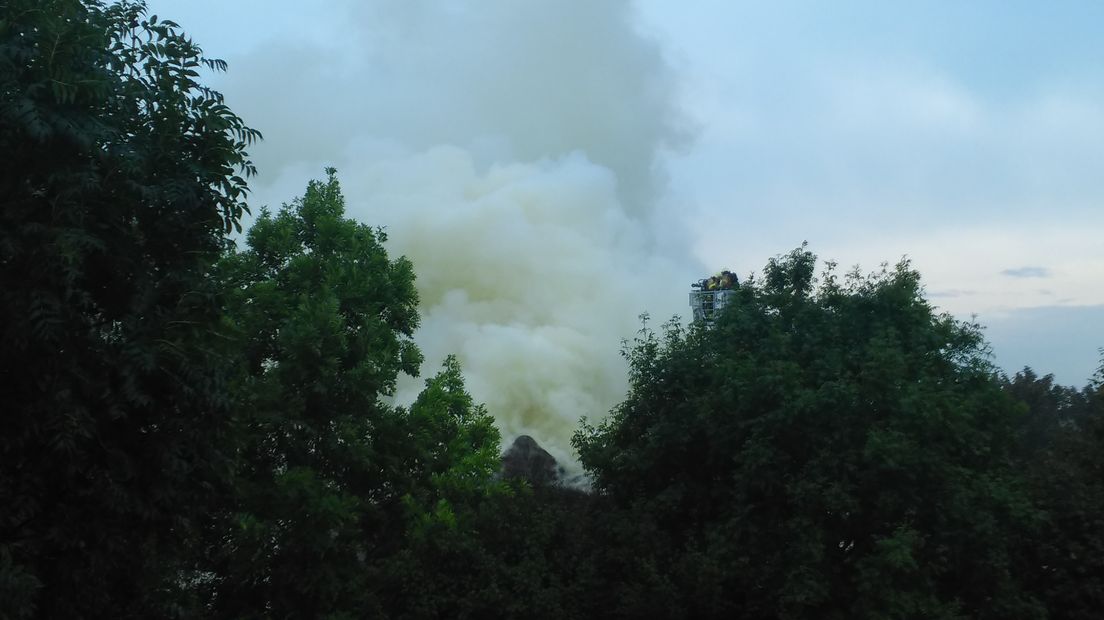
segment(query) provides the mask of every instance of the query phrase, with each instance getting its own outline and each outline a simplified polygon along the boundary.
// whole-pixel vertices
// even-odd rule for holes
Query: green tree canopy
[[[194,527],[225,455],[218,453],[228,405],[213,332],[220,304],[204,279],[244,209],[245,177],[253,172],[244,148],[258,136],[225,106],[221,96],[198,82],[198,70],[225,66],[209,58],[171,22],[146,17],[144,4],[127,0],[108,6],[95,0],[11,0],[0,5],[0,199],[0,500],[0,607],[13,617],[112,617],[135,613],[153,597],[164,603],[175,579],[173,558]]]
[[[854,271],[841,279],[830,265],[817,281],[814,255],[802,248],[768,263],[763,278],[741,285],[732,304],[713,327],[668,325],[661,337],[647,330],[627,353],[631,363],[631,388],[628,397],[600,427],[584,427],[575,437],[583,464],[594,474],[596,487],[618,506],[632,510],[634,528],[651,531],[653,562],[643,553],[625,590],[632,594],[632,579],[680,599],[673,607],[689,617],[820,618],[1005,618],[1038,616],[1039,604],[1021,592],[1012,573],[1009,535],[1035,518],[1011,463],[1019,408],[1001,389],[987,360],[987,349],[978,326],[936,314],[924,299],[918,274],[905,263],[865,277]]]
[[[1021,430],[1018,465],[1027,475],[1033,502],[1042,515],[1041,526],[1024,536],[1029,540],[1019,548],[1022,574],[1030,576],[1029,589],[1041,599],[1054,619],[1087,620],[1097,617],[1104,608],[1104,369],[1103,365],[1090,384],[1081,390],[1055,385],[1052,375],[1039,376],[1028,367],[1005,381],[1005,391],[1024,404],[1027,411]]]
[[[234,494],[209,546],[212,611],[219,617],[315,617],[332,613],[375,618],[401,606],[404,588],[392,563],[420,530],[455,526],[456,503],[476,502],[496,469],[499,437],[489,415],[465,391],[458,362],[451,357],[408,410],[382,401],[394,392],[399,373],[415,374],[423,358],[410,338],[419,320],[412,265],[406,258],[390,259],[384,247],[386,233],[344,217],[344,200],[333,168],[326,181],[311,181],[304,196],[272,214],[264,210],[248,234],[246,251],[227,253],[216,275],[228,295],[227,320],[242,349],[233,385],[241,445]]]

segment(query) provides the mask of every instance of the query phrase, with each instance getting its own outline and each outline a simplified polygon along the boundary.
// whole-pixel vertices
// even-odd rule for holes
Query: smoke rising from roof
[[[425,373],[433,373],[447,353],[459,354],[471,392],[493,412],[507,441],[520,434],[532,435],[562,463],[572,462],[569,440],[581,415],[599,419],[626,394],[626,369],[619,343],[636,332],[642,311],[661,318],[684,312],[686,284],[698,274],[670,203],[664,197],[658,154],[686,143],[688,132],[674,101],[677,84],[657,44],[637,32],[633,7],[625,2],[520,3],[501,1],[450,5],[416,2],[377,2],[366,8],[350,4],[332,18],[335,35],[327,46],[282,42],[233,65],[235,84],[225,87],[233,107],[267,135],[255,158],[267,173],[258,196],[289,198],[330,162],[338,167],[352,217],[388,229],[390,253],[408,255],[417,270],[423,322],[416,339],[426,356]],[[402,383],[397,400],[407,403],[420,388],[421,379]]]

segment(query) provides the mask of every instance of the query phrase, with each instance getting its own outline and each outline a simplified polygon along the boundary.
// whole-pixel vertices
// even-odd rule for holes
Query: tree
[[[190,537],[226,454],[220,453],[227,403],[215,331],[220,303],[204,278],[245,208],[245,177],[254,172],[244,148],[259,137],[225,106],[220,95],[197,82],[200,68],[223,69],[224,63],[209,58],[171,22],[145,16],[144,4],[128,0],[109,6],[95,0],[13,0],[0,7],[0,150],[6,155],[0,181],[0,411],[0,608],[13,617],[107,617],[132,613],[167,615],[182,544]]]
[[[1005,390],[1024,404],[1028,412],[1022,426],[1018,465],[1026,473],[1033,503],[1043,516],[1039,527],[1023,535],[1027,542],[1019,547],[1023,573],[1030,576],[1028,586],[1046,605],[1053,619],[1087,620],[1096,617],[1104,606],[1104,443],[1104,369],[1103,365],[1091,383],[1081,390],[1055,385],[1051,374],[1041,378],[1028,367],[1005,382]]]
[[[830,264],[817,282],[814,256],[803,247],[768,263],[762,281],[750,280],[735,293],[735,300],[713,327],[668,325],[660,338],[647,329],[627,353],[631,364],[630,394],[602,426],[585,426],[574,438],[584,464],[594,475],[596,487],[624,510],[631,511],[638,528],[653,528],[655,545],[625,570],[631,583],[674,584],[675,607],[688,617],[813,618],[1004,618],[1042,616],[1038,602],[1023,594],[1013,573],[1009,536],[1037,520],[1011,462],[1020,407],[999,389],[979,327],[935,314],[924,298],[919,276],[906,262],[866,277],[854,271],[841,281]]]
[[[1011,378],[1004,378],[1001,383],[1004,391],[1025,405],[1027,412],[1021,423],[1020,458],[1029,461],[1053,445],[1058,436],[1066,429],[1080,426],[1089,413],[1092,394],[1092,388],[1082,390],[1055,384],[1053,375],[1038,376],[1032,368],[1026,367]]]
[[[468,503],[478,502],[497,467],[498,434],[489,415],[465,391],[458,361],[450,357],[410,408],[392,407],[381,400],[393,394],[399,373],[415,374],[423,358],[410,338],[419,321],[412,265],[406,258],[390,259],[384,247],[387,234],[344,217],[344,200],[333,168],[324,181],[311,181],[304,196],[272,214],[264,210],[248,234],[246,251],[227,253],[216,274],[228,297],[227,318],[241,348],[234,386],[240,449],[233,491],[209,541],[209,566],[196,575],[199,582],[208,574],[212,613],[219,617],[389,616],[408,601],[395,562],[421,532],[454,526]]]

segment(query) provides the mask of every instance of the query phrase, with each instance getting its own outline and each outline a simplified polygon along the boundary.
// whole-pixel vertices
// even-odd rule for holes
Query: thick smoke
[[[373,207],[381,210],[371,219],[388,221],[394,248],[412,258],[418,270],[424,324],[417,339],[432,365],[451,351],[460,354],[472,392],[493,411],[505,435],[531,434],[563,461],[579,416],[601,417],[625,392],[625,366],[619,355],[619,343],[639,326],[637,315],[644,310],[672,313],[683,299],[685,279],[670,262],[654,255],[648,230],[628,213],[618,195],[615,175],[578,152],[555,159],[494,165],[480,174],[470,153],[455,147],[439,147],[405,158],[380,162],[357,170],[356,187],[369,187]],[[412,397],[418,386],[408,385],[402,400]]]
[[[284,96],[255,102],[241,112],[266,132],[266,143],[277,149],[257,152],[261,168],[281,170],[269,189],[291,194],[325,162],[338,166],[353,217],[388,230],[390,252],[409,256],[417,271],[423,321],[416,338],[426,356],[425,374],[432,374],[449,352],[459,354],[471,392],[493,412],[507,441],[522,432],[533,436],[562,462],[572,462],[569,439],[581,415],[599,419],[626,394],[626,365],[619,353],[621,340],[634,336],[643,311],[660,318],[684,312],[686,284],[696,273],[663,191],[657,156],[685,140],[674,102],[675,81],[656,43],[639,34],[632,6],[623,2],[500,2],[449,5],[398,2],[351,8],[336,21],[331,49],[286,47],[281,66],[271,66],[272,48],[245,64],[251,83],[234,91],[267,92],[265,84],[282,83]],[[397,400],[410,401],[421,386],[421,379],[403,383]],[[323,57],[343,60],[318,65]],[[297,150],[277,145],[293,141]]]

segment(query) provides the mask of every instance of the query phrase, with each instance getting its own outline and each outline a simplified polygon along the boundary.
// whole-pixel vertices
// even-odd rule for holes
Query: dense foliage
[[[36,608],[40,617],[119,616],[142,608],[163,581],[218,478],[228,402],[215,351],[204,346],[219,309],[206,273],[244,209],[245,176],[254,171],[243,149],[258,136],[223,104],[221,96],[197,83],[198,68],[220,68],[171,23],[144,17],[141,4],[62,0],[11,0],[0,7],[0,148],[5,157],[0,179],[0,412],[0,610],[19,618]]]
[[[1082,620],[1099,617],[1104,605],[1104,369],[1103,365],[1091,383],[1081,390],[1055,385],[1052,376],[1038,377],[1029,367],[1005,382],[1005,389],[1027,406],[1027,419],[1021,430],[1019,465],[1026,477],[1034,503],[1041,515],[1039,527],[1020,547],[1022,573],[1028,577],[1030,590],[1045,603],[1051,618]]]
[[[605,422],[579,429],[575,442],[594,489],[559,487],[547,462],[535,463],[547,476],[528,481],[500,476],[499,434],[489,413],[466,392],[459,360],[450,356],[408,408],[389,402],[401,374],[415,374],[423,358],[411,339],[419,321],[412,263],[387,256],[385,232],[348,219],[335,170],[274,213],[263,209],[239,250],[230,238],[246,208],[247,146],[259,136],[198,81],[199,69],[222,69],[172,24],[147,15],[141,2],[85,0],[10,0],[0,10],[0,231],[0,619],[108,617],[328,618],[1051,618],[1088,620],[1104,609],[1104,369],[1083,389],[1063,387],[1029,369],[1004,378],[991,367],[981,328],[934,312],[908,263],[867,276],[816,270],[816,258],[803,247],[769,262],[762,276],[736,287],[734,303],[712,324],[647,329],[627,349],[631,391]]]
[[[226,318],[240,361],[231,386],[236,414],[238,459],[225,509],[213,527],[207,566],[196,577],[209,579],[211,610],[217,617],[313,617],[341,612],[373,617],[384,612],[379,594],[392,586],[387,567],[402,549],[406,536],[455,518],[449,499],[465,501],[489,485],[497,464],[499,436],[489,415],[465,391],[458,363],[451,357],[408,410],[385,405],[379,398],[393,394],[398,373],[416,374],[422,356],[410,339],[418,320],[412,265],[404,258],[391,261],[384,250],[385,234],[344,217],[344,201],[333,169],[326,180],[311,182],[304,196],[273,215],[264,210],[248,234],[246,251],[227,253],[214,274],[227,297]],[[401,592],[387,592],[392,603]]]
[[[650,606],[678,600],[670,614],[689,617],[882,618],[1042,618],[1043,603],[1025,590],[1039,567],[1017,566],[1018,552],[1037,539],[1045,514],[1031,500],[1020,462],[1020,432],[1034,424],[1011,393],[1002,390],[987,360],[987,349],[978,327],[935,314],[925,300],[918,275],[905,263],[865,278],[854,272],[840,279],[830,266],[816,282],[813,254],[801,249],[769,263],[761,281],[747,282],[714,327],[669,325],[661,338],[647,331],[629,353],[633,378],[628,399],[598,428],[584,428],[576,438],[582,461],[595,475],[595,484],[619,506],[645,518],[635,523],[655,530],[650,562],[625,581],[639,591],[663,593]]]

